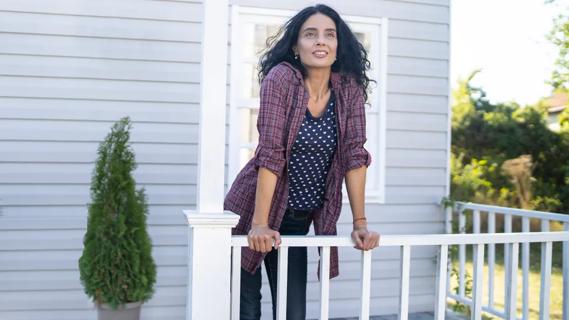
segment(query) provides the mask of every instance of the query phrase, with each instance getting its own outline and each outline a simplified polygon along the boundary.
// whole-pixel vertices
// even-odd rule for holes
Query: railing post
[[[277,289],[277,307],[276,316],[277,320],[286,320],[286,313],[288,277],[288,247],[281,245],[278,250],[278,262]]]
[[[446,300],[448,289],[447,290],[448,258],[448,245],[441,245],[438,259],[437,270],[437,282],[436,299],[434,315],[434,320],[444,320],[445,316],[446,306]]]
[[[454,207],[450,206],[446,208],[445,213],[445,230],[446,234],[452,234],[452,219]],[[446,293],[450,293],[451,274],[450,270],[452,270],[452,260],[447,257],[446,261],[447,261],[446,283],[446,288],[445,286]],[[447,253],[448,251],[448,246],[447,248]]]
[[[229,16],[228,0],[203,0],[203,13],[200,74],[200,102],[199,135],[196,182],[196,209],[191,211],[183,211],[189,225],[188,242],[188,286],[186,319],[198,320],[205,319],[229,319],[230,315],[231,249],[231,229],[237,224],[239,216],[223,209],[225,189],[225,121],[221,120],[226,118],[227,49]]]
[[[451,234],[452,232],[452,220],[453,208],[454,207],[450,206],[445,209],[445,231],[447,234]]]
[[[241,269],[241,255],[242,247],[238,246],[232,247],[232,264],[231,287],[231,320],[240,320],[240,291]]]
[[[362,263],[361,276],[361,288],[360,313],[359,320],[369,320],[370,315],[371,281],[371,271],[372,253],[371,249],[366,251],[362,251],[361,256],[362,256],[361,265]]]
[[[540,300],[540,309],[539,320],[549,320],[549,316],[550,294],[551,270],[552,256],[552,242],[542,242],[541,245],[541,265]],[[541,232],[548,232],[550,228],[549,220],[541,219]]]
[[[465,298],[465,248],[466,248],[464,244],[459,244],[459,295],[461,298]],[[459,233],[465,234],[465,215],[464,210],[458,210],[459,220]]]
[[[494,280],[495,258],[495,244],[489,244],[488,247],[488,307],[493,309],[494,303]],[[496,216],[494,212],[488,212],[488,233],[494,233],[496,232],[495,228]]]
[[[189,211],[184,211],[189,224],[188,245],[189,249],[188,262],[188,290],[186,319],[230,319],[230,294],[231,270],[231,229],[237,224],[239,216],[229,212],[220,214],[200,213]]]
[[[473,213],[473,233],[476,234],[480,233],[480,211],[478,210],[474,210]]]
[[[473,251],[475,252],[474,267],[472,300],[471,320],[477,320],[482,319],[481,314],[482,310],[483,274],[484,248],[484,243],[480,243],[474,245]]]
[[[407,245],[401,246],[401,256],[400,267],[401,271],[400,286],[399,309],[398,314],[398,320],[407,320],[408,318],[409,293],[410,271],[410,259],[411,247]]]
[[[525,242],[522,245],[522,300],[522,319],[526,320],[529,319],[529,263],[530,247],[529,243]],[[522,217],[522,232],[530,232],[530,218],[526,217]]]
[[[474,234],[479,234],[480,232],[481,217],[480,216],[481,214],[479,210],[473,210],[472,221],[473,221],[472,232]],[[472,261],[474,261],[475,257],[475,253],[473,249],[472,256]]]
[[[569,320],[569,241],[564,241],[563,244],[563,303],[563,320]],[[565,222],[563,225],[563,230],[569,231],[569,222]]]
[[[320,320],[327,320],[329,317],[329,297],[330,281],[329,277],[330,265],[330,246],[321,247],[320,270]]]
[[[475,234],[480,234],[480,226],[481,222],[480,212],[479,210],[473,210],[472,213],[472,219],[473,223],[472,228],[472,233]],[[475,250],[473,250],[472,255],[472,260],[473,262],[476,261],[476,254]],[[483,261],[482,264],[483,265],[484,265]],[[484,260],[484,258],[481,259]]]
[[[508,264],[509,268],[505,270],[506,274],[506,278],[508,285],[506,288],[505,303],[505,309],[506,319],[511,320],[517,320],[517,275],[518,267],[519,247],[519,243],[512,243],[507,245],[510,249],[510,259]]]
[[[552,242],[547,242],[542,243],[543,261],[541,272],[540,300],[540,311],[539,320],[549,320],[550,308],[550,299],[551,277],[552,248]]]
[[[511,247],[506,244],[504,244],[504,254],[503,258],[504,270],[509,270],[510,268],[510,248]],[[504,214],[504,233],[511,233],[512,231],[512,215],[508,214]],[[507,277],[504,277],[504,297],[508,296],[507,295],[509,283]],[[507,312],[507,310],[504,311]]]

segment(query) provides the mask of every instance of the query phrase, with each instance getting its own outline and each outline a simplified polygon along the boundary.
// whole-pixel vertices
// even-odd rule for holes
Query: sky
[[[471,80],[472,85],[481,87],[486,91],[488,99],[493,103],[515,101],[522,105],[535,103],[539,98],[551,95],[552,88],[544,82],[550,77],[558,50],[544,37],[552,27],[553,19],[568,1],[560,0],[553,4],[544,4],[544,0],[451,0],[451,86],[455,89],[458,77],[465,78],[472,71],[478,68],[483,70]]]

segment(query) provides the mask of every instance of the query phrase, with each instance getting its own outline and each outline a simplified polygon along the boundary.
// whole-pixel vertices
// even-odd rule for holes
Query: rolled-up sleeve
[[[284,86],[269,73],[266,78],[262,81],[260,89],[260,105],[257,123],[257,127],[259,134],[259,142],[256,150],[254,163],[256,168],[263,167],[268,169],[274,173],[279,177],[281,176],[286,162],[285,155],[285,146],[284,135],[286,120],[286,113],[285,98],[282,90]]]
[[[366,117],[365,113],[364,88],[356,85],[353,91],[355,93],[351,100],[351,109],[347,116],[345,140],[344,141],[345,146],[344,167],[346,172],[363,166],[369,167],[371,163],[371,155],[364,147],[365,142],[367,141],[366,134]]]

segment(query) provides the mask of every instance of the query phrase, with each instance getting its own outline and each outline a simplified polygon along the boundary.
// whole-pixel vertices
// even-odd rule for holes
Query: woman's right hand
[[[247,237],[249,248],[254,251],[263,252],[271,252],[273,245],[273,239],[275,249],[278,249],[278,247],[281,243],[280,232],[273,230],[267,225],[253,225],[250,230]]]

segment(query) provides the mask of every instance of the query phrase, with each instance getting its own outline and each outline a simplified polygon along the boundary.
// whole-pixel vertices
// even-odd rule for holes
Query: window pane
[[[240,111],[240,126],[241,130],[240,135],[240,141],[244,144],[254,144],[258,143],[258,132],[256,126],[258,115],[258,109],[254,109],[242,108]]]
[[[360,41],[368,53],[369,56],[370,48],[370,42],[371,34],[367,32],[354,32],[359,42]]]
[[[266,42],[269,37],[276,35],[279,29],[279,25],[273,24],[274,25],[262,24],[255,24],[254,37],[255,56],[259,59],[261,52],[267,48]]]
[[[247,63],[243,77],[245,98],[255,98],[259,97],[260,88],[259,87],[257,66],[260,59],[261,55],[267,47],[266,42],[269,37],[276,35],[279,29],[279,25],[276,24],[272,25],[258,23],[254,25],[254,36],[253,46],[249,48],[252,51],[248,53],[248,56],[253,57],[251,62]]]
[[[260,90],[258,82],[257,70],[257,66],[251,63],[243,63],[243,73],[241,76],[242,81],[241,84],[241,92],[242,98],[248,99],[249,98],[254,98],[259,97],[259,92]]]
[[[252,73],[250,76],[251,86],[250,97],[253,98],[259,98],[260,96],[260,89],[258,73],[258,71],[256,65],[253,69]]]
[[[252,159],[254,155],[255,149],[247,148],[241,148],[240,151],[240,158],[239,163],[240,169],[244,167],[250,159]]]

